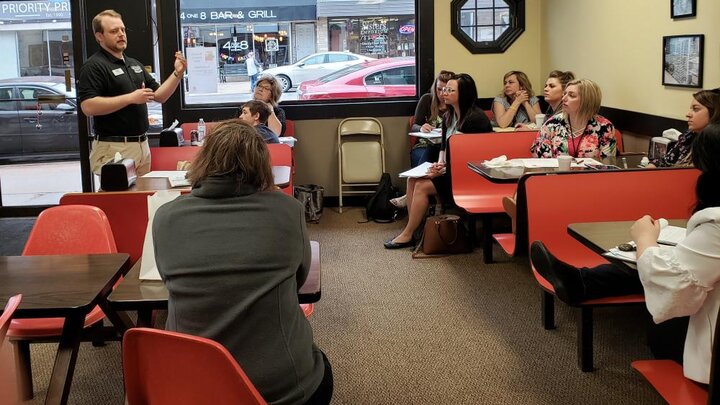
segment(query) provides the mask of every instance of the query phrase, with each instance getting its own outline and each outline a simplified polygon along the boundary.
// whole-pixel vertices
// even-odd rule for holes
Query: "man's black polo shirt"
[[[90,57],[81,68],[78,86],[78,93],[80,103],[88,99],[99,96],[104,97],[111,97],[130,93],[142,87],[142,84],[155,91],[160,87],[157,81],[150,76],[139,61],[124,55],[124,61],[115,57],[103,49],[101,49]],[[94,134],[98,136],[132,136],[145,134],[149,128],[147,104],[131,104],[111,114],[93,117],[94,127]]]

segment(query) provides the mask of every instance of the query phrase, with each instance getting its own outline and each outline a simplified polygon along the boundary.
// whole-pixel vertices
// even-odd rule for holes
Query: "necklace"
[[[584,127],[576,130],[572,130],[572,133],[573,137],[576,137],[584,133],[585,129]]]

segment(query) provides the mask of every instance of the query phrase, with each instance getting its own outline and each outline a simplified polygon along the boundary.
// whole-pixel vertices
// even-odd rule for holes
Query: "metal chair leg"
[[[541,298],[542,320],[543,325],[544,329],[548,330],[555,329],[554,312],[554,295],[548,292],[543,290],[541,293]]]
[[[578,322],[577,339],[578,361],[580,369],[584,372],[590,372],[594,370],[593,357],[593,311],[592,307],[585,306],[581,308],[581,315]]]

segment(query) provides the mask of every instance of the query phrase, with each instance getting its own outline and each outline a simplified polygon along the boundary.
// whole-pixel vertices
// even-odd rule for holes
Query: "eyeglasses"
[[[258,88],[259,88],[266,91],[270,91],[273,89],[269,86],[265,86],[259,85],[255,87]]]
[[[451,94],[455,93],[458,90],[449,87],[445,87],[442,89],[442,93]]]

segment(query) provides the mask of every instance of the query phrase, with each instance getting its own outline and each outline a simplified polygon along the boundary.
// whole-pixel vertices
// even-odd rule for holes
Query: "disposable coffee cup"
[[[557,158],[558,162],[558,166],[559,170],[563,171],[567,171],[570,170],[572,159],[572,157],[568,155],[559,155]]]
[[[538,128],[540,128],[543,124],[545,121],[546,115],[544,114],[536,114],[535,117],[535,122]]]

